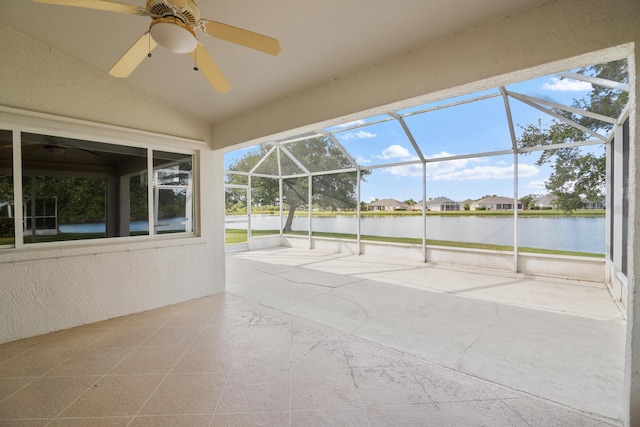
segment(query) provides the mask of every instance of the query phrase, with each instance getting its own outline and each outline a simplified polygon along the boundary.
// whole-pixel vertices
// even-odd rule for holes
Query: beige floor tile
[[[179,309],[172,306],[148,311],[133,315],[119,327],[128,328],[159,328],[163,326],[180,311]]]
[[[76,349],[32,349],[0,365],[0,377],[36,377],[41,375],[60,364],[78,352]]]
[[[264,346],[268,346],[274,344],[291,344],[291,329],[290,324],[278,324],[276,325],[252,325],[248,327],[241,333],[240,338],[244,344],[257,347]]]
[[[43,427],[48,425],[51,420],[49,419],[43,419],[21,420],[4,420],[0,419],[0,422],[3,427]]]
[[[181,347],[185,348],[191,344],[196,336],[200,333],[201,328],[192,327],[186,328],[162,327],[140,344],[141,347]]]
[[[227,376],[226,373],[215,373],[211,374],[169,374],[141,410],[139,415],[169,415],[192,414],[213,414]]]
[[[14,419],[19,418],[52,418],[56,416],[97,381],[99,377],[41,377],[0,403],[0,418]]]
[[[191,345],[182,356],[173,369],[171,373],[225,373],[230,371],[239,354],[232,350],[226,349],[222,347],[208,344],[208,345]]]
[[[347,427],[370,426],[365,413],[361,408],[353,408],[349,409],[338,409],[322,411],[291,411],[291,427],[299,426],[303,427],[310,426],[342,426]]]
[[[331,410],[349,407],[361,407],[362,405],[354,379],[349,369],[329,371],[326,372],[314,369],[292,369],[291,380],[291,410]]]
[[[184,352],[184,348],[180,347],[167,347],[147,348],[141,347],[132,350],[123,360],[108,373],[111,375],[136,374],[168,374]]]
[[[25,349],[8,349],[4,350],[0,348],[0,365],[9,360],[12,359],[26,351]]]
[[[59,418],[52,421],[47,427],[124,427],[128,426],[132,419],[132,417],[99,417],[95,418]]]
[[[412,372],[407,368],[386,367],[384,368],[367,368],[353,369],[353,373],[362,402],[365,407],[372,406],[384,406],[407,405],[431,403],[431,400],[421,383],[417,382]]]
[[[105,376],[93,387],[84,394],[59,416],[66,418],[122,416],[135,415],[153,392],[164,377],[160,375],[137,375],[133,376]]]
[[[9,377],[5,378],[0,378],[0,401],[4,400],[4,399],[13,394],[31,382],[35,381],[36,378],[22,377]]]
[[[263,369],[246,369],[242,371],[234,370],[231,374],[225,386],[216,412],[228,413],[272,411],[284,411],[289,409],[290,400],[289,396],[290,384],[290,375],[288,370],[263,370],[269,367],[263,367]]]
[[[101,376],[105,374],[117,364],[121,361],[131,352],[131,348],[113,347],[100,348],[92,347],[81,350],[59,365],[47,372],[45,376],[80,376],[97,375]]]
[[[282,427],[289,426],[289,411],[285,412],[256,412],[250,413],[224,414],[216,413],[213,418],[211,426],[219,427],[240,427],[253,426],[257,427],[261,426],[268,427]]]
[[[276,343],[266,343],[253,345],[249,344],[242,345],[236,349],[235,353],[241,356],[236,359],[234,366],[234,371],[240,371],[267,368],[273,370],[286,370],[290,368],[291,364],[291,344],[283,344],[275,342]]]
[[[209,324],[201,330],[200,334],[195,339],[191,345],[214,345],[223,348],[239,348],[243,346],[247,343],[247,339],[244,336],[247,331],[247,326],[229,325],[222,322],[218,324]]]
[[[423,405],[397,406],[371,407],[366,407],[365,411],[371,427],[386,427],[390,426],[399,427],[411,427],[418,426],[427,427],[458,426],[463,424],[449,424],[445,421],[436,404],[425,404]]]
[[[128,427],[209,427],[210,425],[211,415],[172,415],[170,416],[137,416]]]
[[[189,306],[187,308],[178,313],[167,322],[163,327],[171,328],[180,327],[195,327],[199,328],[205,326],[216,312],[208,310],[193,309]]]
[[[42,343],[47,341],[62,333],[63,331],[57,331],[51,333],[38,336],[10,342],[6,343],[0,344],[0,350],[19,349],[30,349],[35,347]]]
[[[136,347],[159,329],[156,328],[126,327],[128,328],[118,328],[109,332],[91,344],[92,347]]]
[[[81,349],[91,344],[112,330],[112,329],[78,327],[78,328],[69,329],[64,331],[55,337],[55,339],[48,340],[38,345],[37,349],[56,348],[72,348]]]
[[[123,316],[110,319],[80,326],[82,328],[95,328],[110,329],[114,329],[121,326],[127,322],[136,315],[129,315],[127,316]]]

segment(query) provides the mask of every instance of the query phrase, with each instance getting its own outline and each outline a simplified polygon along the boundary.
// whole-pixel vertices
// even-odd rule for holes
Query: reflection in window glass
[[[105,190],[106,178],[95,178],[31,175],[24,174],[23,179],[23,221],[24,243],[30,243],[59,240],[72,240],[105,237],[105,222],[106,218],[105,199]]]
[[[192,169],[193,161],[191,155],[158,151],[154,151],[153,156],[154,174],[153,178],[154,202],[155,234],[162,234],[180,232],[193,232],[194,228],[193,221],[193,192]]]
[[[23,171],[23,230],[25,243],[86,239],[124,236],[139,233],[134,227],[144,230],[147,218],[146,183],[146,149],[47,135],[23,133],[21,142]],[[135,220],[145,220],[144,224],[135,224]]]
[[[148,218],[148,187],[147,168],[128,178],[129,184],[128,188],[129,192],[129,221],[123,221],[121,225],[121,235],[149,235]],[[126,182],[123,190],[126,188]]]
[[[13,156],[12,145],[12,131],[0,130],[0,246],[14,244],[14,235],[15,231],[14,222],[15,209],[13,203],[13,164],[12,160]]]

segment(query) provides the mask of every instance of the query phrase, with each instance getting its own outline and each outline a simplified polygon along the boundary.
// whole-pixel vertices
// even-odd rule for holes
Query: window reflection
[[[12,131],[0,130],[0,247],[6,245],[14,245],[14,221],[15,211],[13,197],[13,168]]]
[[[193,195],[192,172],[193,160],[191,155],[158,151],[153,151],[154,172],[153,176],[155,233],[160,234],[180,232],[190,232],[194,231],[193,216]]]
[[[148,211],[146,168],[146,149],[38,134],[23,133],[21,142],[23,169],[23,230],[25,243],[116,237],[148,233],[147,215],[141,213]]]

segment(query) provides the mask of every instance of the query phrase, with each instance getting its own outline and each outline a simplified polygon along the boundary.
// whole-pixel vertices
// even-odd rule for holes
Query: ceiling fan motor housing
[[[147,0],[146,9],[153,15],[160,17],[173,16],[178,18],[186,24],[190,26],[197,26],[198,22],[200,19],[200,12],[194,0],[186,0],[185,7],[178,7],[174,6],[165,0]]]

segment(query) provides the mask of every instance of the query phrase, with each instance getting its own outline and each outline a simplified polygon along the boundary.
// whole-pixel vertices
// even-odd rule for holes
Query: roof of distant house
[[[367,205],[372,206],[381,206],[379,207],[386,206],[401,207],[405,208],[409,206],[409,204],[393,199],[383,199],[372,202],[371,202]]]
[[[532,203],[537,204],[550,204],[556,201],[557,197],[557,196],[551,194],[547,194],[547,195],[542,196],[532,200]]]
[[[493,196],[489,196],[491,197],[485,197],[473,203],[480,205],[485,204],[494,204],[499,203],[506,204],[513,203],[513,197]]]

